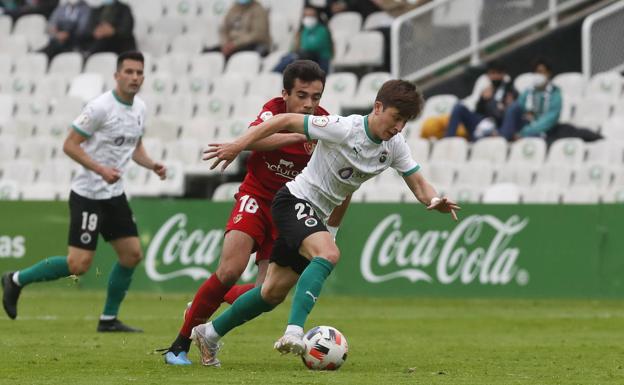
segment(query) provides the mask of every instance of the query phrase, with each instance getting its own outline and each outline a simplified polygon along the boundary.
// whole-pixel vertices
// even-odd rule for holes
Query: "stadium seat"
[[[444,161],[432,162],[423,165],[421,171],[428,181],[429,181],[439,190],[447,190],[453,185],[456,173],[455,168],[456,164]]]
[[[241,51],[233,54],[229,59],[226,65],[224,75],[227,76],[234,76],[241,75],[251,77],[255,77],[260,71],[261,57],[256,51]]]
[[[160,117],[147,121],[147,126],[145,132],[145,137],[153,138],[157,138],[166,143],[176,142],[180,131],[179,124],[180,120],[173,117],[160,116]]]
[[[191,74],[197,75],[211,79],[219,77],[223,74],[225,59],[222,53],[218,52],[209,52],[194,56],[191,59]]]
[[[68,125],[78,116],[86,102],[81,98],[69,95],[64,98],[50,101],[50,105],[52,108],[51,114],[55,116],[71,116],[71,120],[67,122]]]
[[[299,25],[304,6],[305,0],[290,0],[286,1],[280,0],[268,0],[270,4],[267,8],[278,12],[283,14],[291,25]]]
[[[538,165],[543,163],[546,155],[546,144],[544,140],[540,138],[523,138],[516,141],[511,144],[510,154],[508,159],[508,163],[530,163]]]
[[[456,202],[463,203],[479,203],[481,199],[482,193],[482,187],[472,184],[464,185],[466,184],[454,184],[448,192],[448,197]]]
[[[331,114],[338,115],[342,114],[342,101],[343,99],[331,94],[327,95],[323,94],[320,104],[320,106]]]
[[[494,165],[499,165],[505,163],[507,156],[508,147],[507,142],[503,137],[485,137],[475,142],[472,146],[470,162],[481,161],[489,162]]]
[[[2,132],[0,132],[0,164],[5,164],[12,161],[16,159],[17,153],[17,139],[15,135]]]
[[[232,106],[231,100],[235,98],[227,98],[213,95],[206,98],[198,99],[197,102],[197,111],[196,116],[202,118],[210,118],[219,121],[230,118]]]
[[[19,71],[3,79],[0,79],[0,90],[4,93],[9,93],[15,95],[30,95],[34,89],[34,85],[35,81],[40,77]]]
[[[48,42],[47,27],[47,20],[43,15],[35,14],[28,14],[19,17],[16,21],[13,30],[13,35],[21,35],[26,37],[30,48],[33,52],[46,46]]]
[[[601,135],[610,141],[624,141],[624,116],[613,116],[613,117],[603,122],[601,131]]]
[[[11,135],[20,140],[32,137],[34,132],[35,132],[36,120],[32,120],[21,118],[14,118],[5,125],[5,133]]]
[[[207,166],[202,164],[201,163],[203,149],[206,144],[190,138],[182,138],[175,141],[169,142],[166,146],[167,157],[166,158],[167,162],[171,160],[181,162],[184,166],[185,173],[193,172],[199,166]]]
[[[624,203],[624,188],[620,187],[616,187],[606,190],[601,194],[602,200],[605,203],[617,203],[621,204]]]
[[[142,87],[142,90],[147,93],[162,95],[167,98],[171,97],[175,90],[176,85],[174,76],[167,72],[156,72],[146,79]]]
[[[272,72],[276,65],[279,63],[283,56],[289,52],[286,50],[275,50],[262,59],[262,65],[261,72]]]
[[[20,189],[21,200],[34,201],[41,201],[56,200],[59,194],[57,190],[56,185],[52,183],[42,182],[33,183],[28,185],[22,185]]]
[[[195,140],[203,146],[215,140],[217,130],[215,120],[208,118],[195,118],[184,122],[180,138]]]
[[[157,73],[163,72],[166,73],[175,74],[175,77],[183,76],[190,72],[190,67],[191,57],[196,56],[185,52],[178,52],[164,55],[157,59],[156,62]]]
[[[587,84],[586,95],[594,97],[604,97],[610,100],[612,103],[617,101],[622,96],[623,84],[623,78],[618,72],[604,72],[593,75]]]
[[[62,98],[66,96],[69,86],[69,79],[74,77],[68,77],[62,74],[55,74],[51,73],[38,79],[34,86],[34,95],[40,97],[51,99],[58,98]]]
[[[167,98],[167,102],[162,104],[161,109],[161,116],[170,117],[175,119],[184,121],[193,117],[195,112],[196,107],[194,99],[192,95],[186,94],[182,94],[178,93],[177,95],[173,96]]]
[[[167,15],[152,23],[151,32],[176,37],[182,35],[185,31],[185,23],[182,19],[172,16]]]
[[[6,77],[9,77],[13,69],[13,56],[5,53],[0,53],[0,79],[2,79]]]
[[[55,56],[52,60],[50,64],[49,70],[49,74],[62,75],[67,77],[71,77],[76,76],[81,73],[83,64],[83,59],[81,54],[77,52],[64,52]]]
[[[19,55],[26,54],[29,49],[29,45],[27,37],[23,35],[12,34],[7,36],[0,36],[0,52],[6,54],[15,55]]]
[[[3,177],[0,181],[0,200],[18,200],[20,195],[20,189],[18,181],[8,179]]]
[[[98,73],[90,73],[86,72],[79,75],[72,80],[68,93],[68,96],[74,97],[83,100],[85,103],[100,95],[103,91],[104,83],[102,75]]]
[[[155,196],[159,193],[149,190],[146,186],[148,176],[151,172],[134,162],[129,162],[123,176],[124,180],[124,188],[126,193],[129,197],[136,196]]]
[[[385,72],[372,72],[365,75],[361,78],[355,97],[351,100],[343,102],[343,107],[348,108],[352,108],[363,109],[372,107],[375,98],[378,91],[384,83],[392,78],[390,74]]]
[[[508,183],[501,183],[492,185],[486,188],[483,194],[482,203],[489,204],[514,204],[520,202],[520,190],[518,186],[514,184]]]
[[[548,163],[542,166],[537,170],[535,184],[538,185],[544,185],[553,184],[563,188],[568,187],[571,183],[573,171],[573,166],[563,162],[560,163]]]
[[[346,100],[349,100],[353,98],[356,92],[358,81],[357,77],[354,73],[348,72],[334,72],[336,73],[331,73],[327,76],[324,90],[323,97],[330,95]]]
[[[158,187],[161,195],[174,196],[178,197],[184,195],[185,183],[185,177],[183,164],[178,161],[166,161],[167,173],[167,178],[161,181],[155,173],[149,173],[147,184],[148,186]]]
[[[294,26],[290,22],[286,16],[278,12],[271,12],[269,15],[269,23],[271,39],[273,50],[287,51],[291,49],[295,35]]]
[[[354,35],[361,31],[362,23],[362,16],[359,12],[349,11],[347,12],[340,12],[333,15],[329,21],[328,26],[330,31],[332,35]]]
[[[23,184],[27,185],[33,183],[35,179],[36,171],[34,163],[29,159],[25,159],[18,159],[8,162],[4,163],[5,165],[3,171],[3,179],[9,179],[14,180],[21,185]]]
[[[586,87],[586,82],[584,77],[582,73],[576,72],[568,72],[564,73],[561,73],[553,77],[552,82],[561,89],[562,95],[564,100],[570,98],[582,98]]]
[[[150,157],[156,161],[163,159],[164,155],[164,146],[162,141],[158,138],[151,137],[147,138],[142,138],[142,142],[146,151]]]
[[[612,107],[611,100],[603,95],[602,97],[596,96],[591,97],[580,100],[576,103],[573,121],[574,124],[580,127],[592,129],[594,131],[598,131],[603,122],[608,119],[611,114]]]
[[[535,80],[536,74],[531,72],[527,73],[523,73],[517,76],[514,81],[514,86],[516,89],[520,94],[535,84]]]
[[[215,190],[211,199],[216,202],[223,202],[234,201],[234,195],[237,193],[241,183],[239,182],[231,182],[225,183],[219,185]]]
[[[144,52],[148,52],[156,58],[164,55],[168,53],[170,48],[171,36],[165,34],[159,33],[151,33],[141,38],[137,37],[137,44],[140,50]]]
[[[42,96],[22,95],[15,98],[16,106],[15,114],[14,115],[16,119],[23,119],[33,121],[37,120],[48,115],[49,111],[48,99]]]
[[[415,160],[421,164],[427,163],[429,159],[430,146],[430,142],[427,140],[417,138],[417,139],[408,140],[407,143],[410,148],[412,156]]]
[[[522,191],[522,196],[521,198],[523,203],[536,204],[534,203],[545,204],[545,203],[554,204],[559,203],[560,195],[560,188],[555,185],[536,185],[534,186],[525,187]]]
[[[3,125],[11,119],[13,115],[15,107],[15,100],[13,95],[8,94],[4,93],[4,94],[0,93],[0,125]]]
[[[606,189],[610,184],[612,176],[612,169],[605,163],[585,163],[578,167],[575,173],[574,185],[592,186],[600,190]]]
[[[236,118],[218,122],[218,128],[217,133],[215,137],[215,141],[220,142],[228,142],[233,140],[244,134],[249,126],[250,121],[246,119]]]
[[[203,76],[191,74],[192,75],[177,77],[177,94],[189,95],[195,100],[202,98],[207,96],[209,91],[211,87],[211,83],[209,79]]]
[[[464,0],[448,2],[445,7],[437,7],[433,10],[432,21],[432,25],[439,27],[450,27],[467,26],[475,18],[475,14],[480,15],[483,4],[483,0]]]
[[[230,103],[246,95],[247,91],[248,80],[246,77],[234,75],[225,75],[214,79],[211,94],[212,95],[228,100]]]
[[[281,91],[283,87],[283,83],[281,74],[273,72],[262,72],[249,83],[249,89],[248,94],[260,96],[267,99],[259,105],[254,108],[259,111],[259,110],[264,103],[270,99],[281,96]],[[327,95],[325,91],[323,96]]]
[[[238,100],[233,104],[233,110],[232,115],[240,119],[249,123],[255,120],[260,112],[262,107],[267,100],[266,96],[252,95],[251,94]]]
[[[374,30],[380,28],[390,27],[394,19],[387,13],[382,11],[378,11],[372,13],[367,16],[363,24],[362,29],[365,30]]]
[[[624,136],[623,134],[622,139],[618,140],[614,137],[606,136],[606,139],[587,143],[585,145],[587,153],[586,162],[605,163],[611,163],[617,165],[623,163],[624,149]],[[620,128],[624,128],[623,124]],[[603,133],[604,135],[604,128]]]
[[[44,164],[53,158],[55,144],[54,141],[47,137],[41,136],[42,137],[23,138],[18,145],[18,160],[29,160],[36,165]]]
[[[31,75],[39,77],[44,75],[47,71],[48,63],[48,57],[43,53],[30,53],[14,57],[14,63],[15,67],[19,72],[23,73],[27,73]]]
[[[8,15],[2,14],[4,15],[0,15],[0,36],[7,36],[11,34],[12,24],[12,18]]]
[[[493,183],[494,177],[494,167],[492,164],[485,162],[469,162],[467,163],[459,164],[455,165],[457,175],[455,181],[455,183],[466,186],[488,186]]]
[[[55,115],[44,117],[35,123],[36,129],[36,136],[44,136],[58,143],[62,143],[65,139],[69,131],[72,120],[76,118],[76,116],[64,116],[56,113]]]
[[[407,188],[404,189],[398,188],[394,185],[386,184],[377,184],[374,188],[366,189],[365,192],[365,202],[400,202],[403,200],[403,196],[407,189]]]
[[[444,161],[458,163],[463,163],[466,161],[468,152],[468,143],[463,137],[445,137],[433,143],[433,148],[430,159],[432,162],[437,161]]]
[[[347,67],[362,66],[379,66],[383,64],[384,58],[384,40],[381,32],[375,31],[367,31],[365,32],[359,32],[352,35],[336,34],[335,41],[335,48],[336,54],[332,62],[334,66],[338,67],[349,66]]]
[[[165,12],[168,17],[173,17],[183,19],[191,19],[197,17],[200,11],[200,8],[198,2],[194,0],[176,0],[172,1],[168,1],[164,2],[165,8]]]
[[[161,19],[164,12],[164,8],[160,0],[152,0],[148,1],[140,0],[125,0],[131,6],[133,15],[137,19],[142,19],[154,23]]]
[[[117,54],[110,52],[99,52],[101,53],[96,53],[90,56],[86,61],[84,69],[84,73],[97,73],[101,75],[103,79],[108,78],[112,78],[116,68]]]
[[[197,55],[201,54],[204,45],[202,36],[198,34],[186,34],[173,37],[170,47],[171,47],[170,52],[173,53],[183,53],[191,55]]]
[[[592,186],[570,186],[572,187],[563,190],[562,195],[562,203],[569,204],[595,204],[599,202],[600,196],[597,190]]]
[[[548,152],[547,163],[555,164],[578,165],[584,161],[585,153],[585,145],[581,138],[563,138],[552,143]]]
[[[458,98],[454,95],[447,94],[443,95],[437,95],[429,97],[426,101],[422,114],[422,118],[446,114],[450,114],[454,106],[458,102]]]

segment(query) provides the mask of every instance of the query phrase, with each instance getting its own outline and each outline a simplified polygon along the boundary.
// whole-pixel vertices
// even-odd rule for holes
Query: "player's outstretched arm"
[[[431,184],[424,178],[420,172],[416,172],[404,178],[407,184],[418,200],[425,205],[426,205],[428,210],[436,210],[443,213],[450,213],[454,221],[457,221],[457,217],[456,210],[462,209],[456,203],[446,197],[441,198],[437,196],[438,194]]]
[[[142,142],[140,138],[133,153],[132,158],[136,163],[156,173],[159,177],[162,180],[166,179],[166,167],[161,163],[153,161],[147,152]]]
[[[294,133],[277,133],[271,135],[252,144],[246,148],[246,150],[261,151],[271,151],[276,150],[285,146],[300,143],[307,141],[307,139],[304,134]]]
[[[107,183],[111,184],[118,181],[121,175],[120,171],[114,168],[104,166],[97,162],[88,155],[80,145],[80,144],[88,139],[73,129],[71,129],[69,134],[66,139],[63,146],[63,150],[66,155],[86,168],[93,171],[101,176]]]
[[[214,169],[223,161],[222,171],[237,157],[239,153],[258,141],[282,130],[287,130],[296,133],[304,134],[304,115],[295,113],[286,113],[280,114],[268,120],[263,122],[254,128],[249,130],[243,135],[233,142],[229,143],[212,143],[204,152],[203,160],[216,159],[210,168]]]

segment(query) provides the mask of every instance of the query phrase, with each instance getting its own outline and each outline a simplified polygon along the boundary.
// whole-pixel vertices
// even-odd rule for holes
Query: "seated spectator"
[[[560,89],[551,82],[553,73],[551,65],[543,59],[537,59],[533,66],[533,72],[536,74],[534,86],[530,87],[520,95],[517,101],[512,104],[506,111],[502,123],[499,130],[501,135],[508,140],[514,140],[524,137],[545,137],[551,129],[556,126],[560,115],[562,106],[562,98]]]
[[[470,111],[467,107],[460,102],[455,105],[452,111],[446,133],[446,137],[455,136],[457,133],[457,129],[460,123],[466,128],[469,139],[473,141],[485,136],[489,136],[495,134],[495,128],[501,125],[505,111],[513,102],[517,95],[510,78],[502,64],[498,62],[491,62],[488,66],[486,73],[491,85],[483,90],[478,101],[474,112]]]
[[[264,56],[270,51],[271,40],[269,28],[269,22],[268,13],[257,0],[237,0],[228,11],[226,15],[220,31],[220,40],[221,46],[215,49],[209,49],[208,51],[220,50],[226,58],[237,52],[244,51],[255,51]]]
[[[49,18],[54,9],[58,6],[59,0],[0,0],[1,7],[5,13],[11,16],[14,21],[21,16],[29,14],[40,14],[47,18]]]
[[[330,62],[333,55],[333,44],[330,32],[327,26],[320,21],[317,10],[312,7],[305,7],[303,11],[303,15],[300,28],[296,35],[294,51],[284,56],[273,71],[279,72],[283,72],[287,65],[296,60],[301,59],[305,59],[314,61],[328,74]]]
[[[117,0],[102,0],[102,5],[92,11],[88,29],[91,32],[89,38],[81,44],[86,56],[99,52],[114,52],[118,54],[136,49],[136,43],[133,35],[134,19],[131,11],[128,5]]]
[[[48,33],[50,36],[48,46],[41,51],[47,54],[50,60],[56,55],[60,53],[74,50],[77,46],[79,41],[82,41],[89,36],[89,24],[91,9],[84,0],[66,0],[63,4],[59,5],[53,12],[50,18],[48,26]]]

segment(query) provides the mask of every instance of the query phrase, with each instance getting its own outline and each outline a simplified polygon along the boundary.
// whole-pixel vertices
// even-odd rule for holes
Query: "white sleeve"
[[[396,139],[394,140],[393,153],[394,151],[391,167],[398,171],[404,178],[418,171],[421,167],[412,157],[410,149],[406,142],[405,138],[401,135],[397,135]]]
[[[88,137],[92,136],[95,131],[99,129],[106,118],[107,112],[103,106],[90,101],[83,109],[80,115],[73,121],[72,126],[77,132],[83,136]]]
[[[335,115],[325,116],[319,116],[305,115],[304,120],[304,132],[308,140],[316,140],[316,139],[333,143],[341,143],[345,140],[349,133],[351,128],[347,118]]]

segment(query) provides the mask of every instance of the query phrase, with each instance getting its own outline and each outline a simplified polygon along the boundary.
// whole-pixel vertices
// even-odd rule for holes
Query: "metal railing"
[[[480,64],[480,54],[483,49],[545,22],[551,29],[557,27],[559,14],[582,3],[588,3],[593,0],[435,0],[396,18],[391,29],[391,45],[392,53],[391,70],[393,77],[417,81],[433,74],[449,65],[470,59],[472,65]]]
[[[582,28],[582,70],[585,77],[588,78],[597,73],[609,71],[618,71],[624,69],[624,48],[622,45],[622,39],[624,36],[624,1],[619,1],[594,13],[589,16],[584,20]]]

